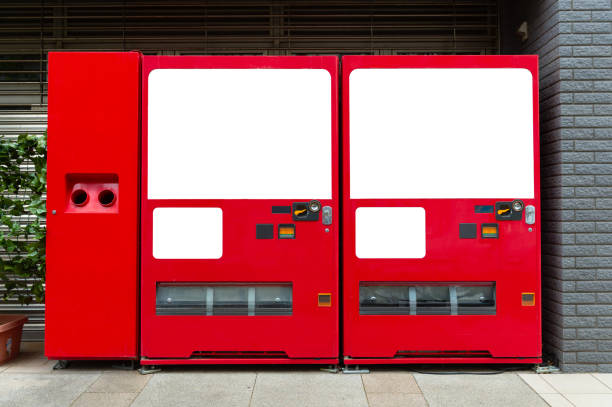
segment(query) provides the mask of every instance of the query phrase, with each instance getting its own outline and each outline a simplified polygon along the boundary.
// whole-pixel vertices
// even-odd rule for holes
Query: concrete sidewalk
[[[259,366],[233,367],[165,367],[162,372],[144,376],[135,371],[114,370],[108,362],[89,362],[73,363],[68,369],[53,371],[54,362],[43,357],[41,343],[25,343],[19,358],[0,368],[0,406],[113,406],[342,406],[521,406],[612,406],[612,374],[582,375],[536,375],[528,371],[510,372],[491,375],[447,374],[448,368],[419,368],[420,373],[411,370],[411,366],[375,367],[370,374],[333,374],[319,371],[317,367],[263,367]],[[463,367],[455,369],[464,374],[477,369]],[[494,370],[478,368],[482,373]]]

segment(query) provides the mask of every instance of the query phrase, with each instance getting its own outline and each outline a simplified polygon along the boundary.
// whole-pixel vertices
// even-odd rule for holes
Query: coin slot
[[[313,213],[316,213],[320,211],[321,207],[321,203],[317,200],[313,200],[309,202],[308,207],[309,211]]]

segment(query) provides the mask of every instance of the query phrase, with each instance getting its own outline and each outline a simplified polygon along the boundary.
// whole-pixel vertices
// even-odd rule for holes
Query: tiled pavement
[[[545,400],[553,407],[586,406],[603,406],[612,407],[612,374],[605,374],[596,373],[592,374],[558,374],[550,375],[518,374],[527,383]]]
[[[370,374],[333,374],[319,371],[316,367],[209,367],[165,367],[162,372],[144,376],[135,371],[114,370],[109,362],[74,363],[69,369],[52,371],[54,361],[49,361],[42,355],[42,343],[25,343],[19,358],[0,368],[0,406],[113,406],[322,406],[518,406],[522,407],[541,406],[612,406],[612,374],[569,374],[537,375],[527,371],[480,375],[468,374],[476,369],[467,367],[456,367],[461,374],[449,374],[448,369],[419,367],[419,372],[412,371],[410,366],[373,368]],[[484,368],[477,368],[482,372],[493,372]]]

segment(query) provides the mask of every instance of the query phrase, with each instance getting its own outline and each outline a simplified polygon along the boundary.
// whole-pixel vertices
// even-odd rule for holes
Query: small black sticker
[[[492,213],[494,212],[494,208],[493,205],[475,205],[475,213]]]
[[[477,236],[477,224],[475,223],[461,223],[459,226],[459,235],[460,239],[475,239]]]
[[[275,214],[290,214],[291,212],[291,206],[272,206],[272,213]]]
[[[274,225],[272,224],[257,224],[256,227],[256,239],[273,239],[274,237]]]

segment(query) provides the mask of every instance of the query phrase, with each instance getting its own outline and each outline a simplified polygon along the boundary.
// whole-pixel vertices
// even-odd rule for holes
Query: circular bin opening
[[[110,206],[114,204],[115,200],[115,195],[113,191],[107,189],[102,191],[98,194],[98,199],[100,203],[104,206]]]
[[[76,189],[78,190],[73,191],[71,195],[71,200],[74,205],[78,206],[82,206],[86,204],[88,200],[88,196],[87,192],[81,189]]]

